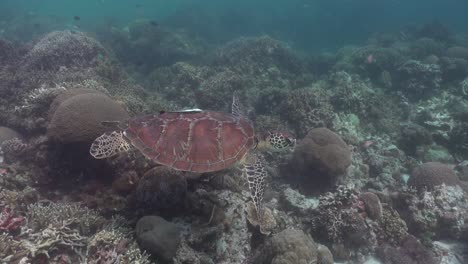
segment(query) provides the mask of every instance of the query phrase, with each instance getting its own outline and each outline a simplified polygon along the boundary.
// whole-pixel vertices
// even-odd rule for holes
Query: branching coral
[[[74,31],[55,31],[48,34],[37,43],[34,46],[25,57],[22,66],[26,68],[31,68],[51,70],[57,70],[61,67],[72,67],[89,66],[96,62],[100,53],[104,53],[103,47],[95,39],[88,37],[85,33]]]
[[[408,229],[406,223],[400,217],[397,211],[390,207],[387,206],[383,208],[382,216],[379,220],[379,224],[376,232],[379,240],[380,241],[394,245],[398,245],[408,234]]]
[[[398,69],[398,73],[399,83],[398,87],[410,98],[416,100],[426,97],[439,88],[442,81],[442,73],[439,65],[433,64],[425,64],[419,61],[413,60],[409,60],[401,65]]]
[[[358,75],[352,75],[344,71],[332,73],[329,80],[333,90],[333,94],[331,97],[331,102],[335,107],[336,109],[356,114],[360,116],[368,116],[368,108],[375,99],[375,92],[369,82],[361,80]]]
[[[28,206],[29,221],[29,225],[36,230],[39,230],[51,226],[59,227],[64,225],[69,226],[74,228],[84,235],[89,235],[104,223],[104,219],[94,211],[74,203],[52,203],[46,204],[40,203],[36,203]]]
[[[431,191],[427,191],[417,194],[410,192],[405,201],[406,205],[405,208],[398,208],[409,227],[410,232],[423,236],[427,239],[438,238],[458,238],[462,231],[465,222],[464,213],[467,209],[467,205],[464,199],[464,193],[460,186],[451,186],[441,185],[436,187]]]
[[[312,219],[312,227],[316,236],[328,242],[343,243],[343,228],[346,224],[343,218],[343,208],[349,208],[358,195],[351,188],[344,186],[339,186],[337,191],[333,193],[332,192],[328,192],[320,196],[319,205],[316,210],[317,214]]]
[[[14,160],[14,158],[22,156],[29,149],[30,145],[26,143],[21,139],[17,138],[12,138],[14,139],[7,140],[0,144],[0,148],[2,151],[4,155],[5,159],[6,162],[10,162]]]
[[[331,106],[329,96],[325,91],[318,87],[314,87],[312,88],[306,88],[290,91],[283,102],[280,113],[282,114],[283,119],[288,121],[296,130],[296,134],[300,137],[305,135],[311,129],[317,127],[330,127],[334,114],[332,104]]]
[[[431,98],[430,100],[425,101],[418,104],[415,110],[417,122],[429,129],[432,134],[442,138],[442,139],[447,140],[449,139],[449,135],[456,125],[456,122],[453,117],[449,110],[450,108],[451,97],[448,93],[444,93],[439,96]]]
[[[47,87],[43,85],[39,88],[33,90],[29,92],[23,100],[21,105],[15,107],[15,111],[20,112],[24,114],[32,114],[33,111],[46,111],[48,106],[52,102],[53,98],[66,89],[64,86],[58,85],[54,87]]]
[[[86,260],[88,264],[110,264],[114,263],[129,264],[133,263],[144,264],[150,264],[149,255],[141,251],[136,243],[131,241],[128,235],[129,231],[121,227],[113,230],[108,228],[101,231],[96,234],[91,238],[87,247],[88,256]]]
[[[17,231],[24,222],[25,220],[26,219],[22,216],[17,216],[12,209],[8,207],[4,207],[1,212],[0,215],[0,230],[9,233]]]

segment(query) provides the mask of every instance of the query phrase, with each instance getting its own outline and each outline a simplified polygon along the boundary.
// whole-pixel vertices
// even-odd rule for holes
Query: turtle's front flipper
[[[262,202],[266,183],[265,181],[267,174],[266,170],[262,161],[259,157],[252,157],[251,161],[247,161],[244,165],[243,172],[248,182],[251,196],[253,200],[257,213],[258,220],[261,221],[263,214],[263,206]]]
[[[90,153],[94,158],[98,159],[102,159],[110,157],[122,152],[127,152],[130,148],[130,146],[126,139],[125,139],[122,131],[114,131],[110,133],[106,133],[95,139],[90,148]]]

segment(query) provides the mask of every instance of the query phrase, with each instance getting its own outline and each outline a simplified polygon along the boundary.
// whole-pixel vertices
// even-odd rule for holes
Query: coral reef
[[[468,140],[468,78],[467,42],[438,22],[416,27],[408,26],[397,32],[375,33],[365,46],[343,47],[336,51],[306,56],[271,36],[257,36],[216,43],[180,27],[176,30],[156,21],[140,20],[124,26],[96,26],[100,32],[95,35],[74,30],[50,31],[58,26],[52,23],[35,31],[25,25],[2,25],[1,36],[9,36],[18,31],[11,41],[0,41],[0,263],[173,263],[178,264],[285,263],[372,263],[374,256],[384,263],[443,263],[455,255],[435,240],[462,240],[468,237],[466,195]],[[229,112],[234,92],[245,105],[245,114],[257,130],[292,132],[300,139],[292,152],[265,152],[262,161],[268,176],[262,179],[261,199],[252,200],[250,189],[255,186],[244,179],[236,168],[200,174],[176,171],[155,164],[136,150],[105,160],[94,160],[88,153],[90,140],[115,128],[102,125],[101,121],[123,121],[132,116],[193,108]],[[218,32],[220,40],[231,32]],[[29,43],[22,42],[27,36],[34,37]],[[191,16],[184,21],[197,21]]]

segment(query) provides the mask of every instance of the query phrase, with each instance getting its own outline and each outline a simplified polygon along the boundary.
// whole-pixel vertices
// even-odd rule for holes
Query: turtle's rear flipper
[[[94,158],[98,159],[102,159],[110,157],[122,152],[127,152],[130,148],[130,146],[126,139],[125,139],[122,131],[115,131],[108,133],[106,133],[95,139],[90,148],[90,153]]]

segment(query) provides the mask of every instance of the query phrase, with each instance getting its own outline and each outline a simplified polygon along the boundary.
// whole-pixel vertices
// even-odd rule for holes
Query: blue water
[[[102,25],[122,27],[133,21],[140,19],[154,20],[163,25],[167,25],[194,32],[212,42],[224,42],[239,36],[269,34],[303,50],[322,51],[333,50],[348,44],[362,44],[372,33],[381,32],[398,31],[405,26],[426,23],[437,19],[452,30],[458,32],[466,32],[468,23],[466,12],[468,8],[468,1],[460,0],[416,0],[412,1],[394,0],[272,0],[241,1],[213,0],[208,1],[180,0],[141,0],[137,1],[123,0],[3,0],[0,4],[0,30],[8,23],[31,23],[37,25],[39,21],[46,23],[54,20],[54,28],[75,26],[88,31],[95,31]],[[73,16],[80,16],[80,21],[73,20]]]

